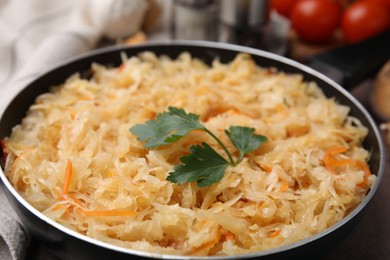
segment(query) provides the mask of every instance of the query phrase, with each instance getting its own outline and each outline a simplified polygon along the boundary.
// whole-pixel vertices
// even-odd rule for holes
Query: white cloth
[[[68,0],[64,1],[42,0],[0,0],[0,91],[8,95],[0,95],[0,108],[4,107],[8,103],[6,99],[18,92],[20,88],[52,66],[66,59],[95,48],[97,43],[102,36],[114,39],[118,37],[126,37],[139,30],[148,7],[148,1],[140,0]],[[31,235],[24,228],[10,206],[5,197],[1,188],[0,191],[0,260],[20,260],[25,258],[28,247],[31,241]],[[38,250],[33,250],[35,256],[28,255],[28,259],[47,259],[47,255]]]

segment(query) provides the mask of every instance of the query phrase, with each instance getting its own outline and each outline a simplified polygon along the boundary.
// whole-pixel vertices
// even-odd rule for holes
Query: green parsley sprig
[[[168,181],[182,185],[186,182],[197,182],[198,187],[205,187],[218,182],[222,179],[228,166],[235,166],[241,162],[245,154],[257,149],[268,139],[264,136],[255,134],[255,128],[239,126],[231,126],[225,133],[239,153],[238,157],[235,162],[233,157],[221,140],[203,125],[199,120],[199,115],[187,113],[182,109],[173,107],[169,107],[167,112],[159,113],[155,120],[149,120],[144,124],[139,124],[130,128],[130,132],[136,136],[139,140],[145,142],[146,149],[151,149],[171,144],[179,140],[193,130],[201,130],[207,133],[218,142],[228,156],[228,161],[224,158],[205,142],[200,145],[194,145],[190,146],[190,153],[180,158],[182,164],[174,167],[173,172],[169,172]]]

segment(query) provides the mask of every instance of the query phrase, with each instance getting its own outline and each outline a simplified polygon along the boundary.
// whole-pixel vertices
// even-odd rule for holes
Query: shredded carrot
[[[286,116],[288,115],[288,111],[285,105],[280,103],[276,106],[277,111],[283,115]]]
[[[12,179],[13,179],[13,177],[16,167],[17,163],[20,159],[20,157],[16,157],[11,167],[9,178]]]
[[[210,248],[220,241],[221,235],[221,233],[219,229],[218,229],[214,238],[211,240],[205,243],[198,247],[193,248],[191,252],[192,254],[204,249],[209,248]]]
[[[76,206],[79,210],[81,212],[86,215],[91,216],[129,216],[133,217],[137,215],[138,214],[134,211],[130,210],[90,210],[86,209],[78,199],[71,195],[66,195],[66,197],[71,204]]]
[[[261,169],[268,173],[271,173],[272,172],[272,168],[271,166],[264,164],[260,163],[258,164]]]
[[[324,162],[325,168],[330,172],[334,174],[337,172],[334,169],[334,167],[338,167],[342,166],[340,162],[343,161],[344,164],[342,165],[349,164],[350,162],[346,160],[350,160],[349,159],[343,160],[337,160],[333,157],[336,155],[343,153],[348,150],[348,148],[343,146],[336,146],[338,147],[333,147],[328,149],[325,151]]]
[[[244,114],[242,112],[234,108],[227,110],[226,113],[231,115],[235,115]]]
[[[328,166],[335,167],[339,167],[347,165],[353,163],[353,160],[349,159],[345,159],[335,160],[334,158],[330,157],[326,158],[325,159],[327,165],[328,163]]]
[[[66,213],[69,213],[70,211],[70,209],[69,204],[65,204],[61,203],[60,204],[56,204],[52,209],[52,211],[58,211],[64,209],[63,213],[62,211],[61,214],[62,215]]]
[[[261,208],[266,205],[266,202],[264,201],[262,201],[258,203],[258,207]]]
[[[358,185],[359,187],[363,187],[368,184],[368,179],[371,174],[371,172],[369,168],[366,163],[362,162],[363,161],[356,160],[355,163],[357,167],[361,169],[364,173],[364,178],[363,182],[359,183]]]
[[[282,184],[279,190],[279,192],[285,192],[289,187],[288,183],[284,180],[282,178]]]
[[[73,196],[69,194],[67,194],[65,198],[72,204],[81,208],[83,208],[82,204],[78,199]]]
[[[272,232],[267,235],[268,238],[272,238],[278,236],[280,234],[281,230],[276,230]]]
[[[54,211],[58,210],[62,208],[63,204],[58,204],[54,206],[53,209]]]
[[[68,159],[65,171],[64,183],[63,188],[62,190],[63,194],[68,194],[71,181],[72,175],[72,164],[71,160]]]
[[[130,210],[87,210],[83,208],[79,208],[80,211],[84,214],[90,216],[128,216],[133,217],[137,215],[138,214],[134,211]]]
[[[326,154],[331,156],[346,152],[348,149],[348,148],[344,146],[340,146],[338,147],[333,147],[326,150]]]
[[[225,230],[223,230],[222,233],[223,236],[225,241],[230,240],[230,241],[235,239],[233,238],[235,237],[233,233],[229,231]]]
[[[18,162],[19,162],[19,160],[26,156],[29,152],[33,151],[34,149],[30,147],[28,147],[22,151],[20,155],[16,157],[11,167],[10,175],[9,178],[12,179]]]
[[[336,155],[345,152],[349,148],[343,147],[336,147],[328,149],[325,153],[324,159],[324,162],[325,166],[327,170],[333,173],[335,173],[335,172],[334,168],[343,166],[348,165],[352,165],[356,166],[361,170],[364,172],[364,178],[363,182],[359,183],[358,186],[362,187],[366,185],[368,183],[368,179],[371,174],[370,170],[366,163],[362,161],[358,160],[348,159],[350,158],[344,159],[340,159],[338,160],[333,157]]]

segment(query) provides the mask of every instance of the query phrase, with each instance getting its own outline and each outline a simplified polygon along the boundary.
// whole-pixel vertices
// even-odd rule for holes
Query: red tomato
[[[371,1],[376,2],[383,5],[383,6],[387,8],[388,12],[390,12],[390,0],[365,0],[367,1]]]
[[[291,11],[296,2],[300,0],[271,0],[270,5],[271,9],[273,9],[280,14],[288,18],[289,18]]]
[[[331,0],[301,0],[296,3],[291,12],[291,20],[292,26],[295,30],[300,38],[306,41],[311,42],[320,43],[328,41],[332,36],[335,30],[338,28],[342,12],[342,8],[339,2]]]
[[[382,5],[373,1],[363,0],[362,1],[358,1],[350,5],[345,11],[342,18],[342,30],[346,41],[350,43],[357,42],[375,35],[386,30],[390,25],[390,13]]]

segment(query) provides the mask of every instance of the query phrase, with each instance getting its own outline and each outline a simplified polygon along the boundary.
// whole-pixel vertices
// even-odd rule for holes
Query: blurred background
[[[390,88],[389,84],[390,34],[390,0],[149,0],[142,24],[139,29],[128,35],[107,35],[101,39],[98,46],[104,46],[108,44],[136,44],[149,41],[166,40],[199,40],[214,41],[237,44],[267,51],[284,56],[305,64],[327,75],[353,93],[370,111],[379,123],[390,121]],[[388,126],[383,123],[383,129]]]
[[[390,112],[390,0],[159,0],[152,0],[146,15],[145,26],[135,33],[118,41],[123,44],[135,44],[141,42],[170,39],[179,40],[201,40],[231,43],[255,48],[278,54],[292,59],[307,65],[327,75],[352,93],[371,113],[385,132],[389,130]]]
[[[388,87],[390,47],[390,0],[130,0],[113,0],[109,1],[89,0],[72,0],[62,1],[40,0],[0,0],[0,63],[0,85],[5,86],[22,85],[58,62],[94,49],[114,45],[130,45],[153,41],[186,40],[197,40],[214,41],[237,44],[267,51],[287,57],[307,65],[325,74],[353,93],[373,114],[380,123],[390,121],[390,87]]]

